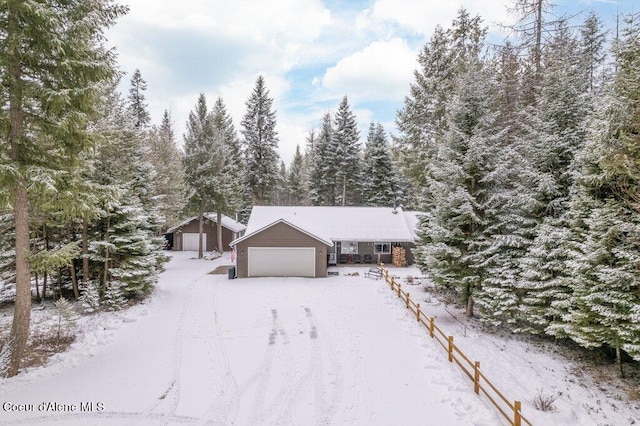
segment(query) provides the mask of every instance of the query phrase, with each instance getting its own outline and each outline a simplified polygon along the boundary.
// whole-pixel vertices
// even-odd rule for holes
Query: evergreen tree
[[[432,276],[436,283],[459,293],[466,306],[467,316],[474,316],[474,295],[481,286],[486,274],[486,253],[490,244],[486,237],[487,224],[488,194],[490,187],[490,177],[494,169],[496,138],[492,126],[487,79],[479,78],[480,73],[474,70],[462,75],[452,106],[447,137],[439,146],[437,163],[433,165],[432,176],[428,182],[430,193],[434,195],[434,203],[419,224],[420,241],[417,256],[418,266]]]
[[[359,133],[355,116],[351,110],[346,96],[344,96],[339,106],[334,118],[334,129],[332,135],[330,150],[334,160],[335,166],[334,184],[339,188],[338,198],[335,203],[343,206],[348,205],[355,205],[359,204],[361,197],[361,185],[362,173],[360,153]]]
[[[222,98],[218,97],[211,112],[211,118],[213,127],[215,132],[221,135],[226,155],[225,161],[222,172],[223,180],[220,189],[223,195],[224,202],[217,212],[217,241],[220,252],[224,250],[222,239],[222,213],[233,215],[239,212],[243,204],[243,194],[245,187],[245,172],[240,143],[231,117],[227,112],[226,107]]]
[[[228,214],[235,214],[240,209],[243,188],[244,164],[240,142],[237,135],[233,121],[227,110],[222,98],[218,96],[211,112],[214,128],[218,131],[222,133],[227,152],[226,167],[225,173],[227,177],[228,188],[226,190],[227,202],[229,206]]]
[[[185,205],[185,189],[182,153],[176,144],[173,127],[169,113],[165,109],[160,127],[154,126],[148,134],[147,139],[149,150],[149,158],[155,171],[155,177],[153,183],[163,227],[169,226],[178,221]]]
[[[565,24],[560,24],[548,46],[544,57],[546,66],[543,75],[543,82],[533,127],[538,134],[528,139],[531,146],[532,162],[538,174],[530,180],[535,183],[536,203],[531,210],[540,225],[536,230],[536,239],[529,254],[522,260],[522,287],[525,294],[521,308],[525,322],[529,324],[529,331],[540,332],[555,318],[559,317],[563,312],[557,308],[564,305],[569,294],[568,279],[570,275],[565,264],[568,253],[564,244],[570,236],[567,232],[568,224],[567,210],[575,174],[575,156],[581,147],[586,136],[585,125],[589,112],[588,83],[585,62],[580,60],[578,42]]]
[[[269,93],[266,88],[264,78],[260,75],[257,80],[253,91],[246,103],[247,111],[241,122],[245,157],[245,163],[246,183],[251,190],[253,200],[252,204],[267,205],[273,201],[273,195],[278,176],[279,157],[277,152],[278,140],[278,135],[275,128],[276,122],[276,113],[272,111],[273,99],[269,97]]]
[[[150,114],[147,110],[144,93],[147,89],[147,83],[142,77],[140,70],[136,69],[132,77],[128,100],[129,108],[134,119],[134,127],[139,130],[147,127],[151,120]]]
[[[337,168],[333,148],[333,133],[334,131],[330,113],[326,113],[321,124],[320,133],[313,146],[310,155],[309,190],[311,203],[314,205],[320,205],[331,206],[336,205],[337,195],[336,178]]]
[[[637,237],[640,232],[640,210],[639,206],[640,182],[640,138],[638,130],[640,122],[640,28],[637,23],[637,16],[630,16],[622,38],[616,49],[617,74],[609,90],[598,99],[587,142],[579,157],[580,171],[571,205],[573,235],[569,263],[572,269],[572,297],[568,304],[568,313],[548,327],[549,334],[569,337],[585,348],[607,346],[614,349],[622,374],[622,350],[636,360],[640,360],[640,330],[638,312],[640,289],[637,279],[637,266],[640,262],[640,244]]]
[[[187,132],[184,138],[185,157],[184,157],[186,181],[189,187],[189,207],[199,216],[199,258],[203,258],[203,246],[202,241],[204,213],[208,210],[214,210],[218,216],[218,223],[221,223],[221,214],[229,209],[228,194],[231,176],[229,175],[226,161],[228,152],[225,136],[222,130],[214,126],[213,117],[208,111],[204,94],[200,94],[195,109],[190,112],[187,124]],[[218,241],[218,250],[222,250],[220,241]]]
[[[104,107],[103,117],[94,125],[103,137],[102,143],[97,146],[93,181],[103,189],[101,196],[103,214],[89,231],[90,260],[99,279],[103,305],[109,309],[120,309],[127,299],[148,293],[154,285],[166,259],[163,251],[164,239],[158,236],[161,222],[153,185],[155,173],[143,135],[135,126],[135,118],[123,99],[112,90]]]
[[[280,205],[282,206],[289,205],[289,197],[288,178],[288,174],[287,170],[286,165],[282,159],[280,165],[279,172],[276,184],[275,194],[274,195],[275,205]]]
[[[300,146],[297,144],[295,154],[292,160],[288,176],[288,180],[287,184],[289,192],[289,205],[302,205],[307,196],[306,197],[307,190],[305,185],[304,170],[304,160],[300,150]]]
[[[384,129],[381,124],[376,125],[372,122],[370,125],[364,155],[363,204],[373,206],[394,206],[400,203],[403,198],[398,172],[393,163],[391,154]]]
[[[446,123],[445,118],[452,91],[452,59],[449,52],[451,42],[445,30],[441,26],[436,26],[433,35],[418,56],[420,70],[414,71],[415,81],[410,87],[410,95],[405,98],[404,107],[397,114],[396,124],[401,134],[399,141],[402,151],[400,156],[404,172],[415,186],[419,188],[426,188],[426,181],[429,177],[430,163],[437,150],[436,141],[442,138],[446,129]]]
[[[115,74],[115,61],[112,53],[103,47],[104,33],[126,9],[105,0],[98,0],[91,2],[73,2],[57,3],[54,7],[36,6],[29,2],[0,2],[0,26],[3,40],[0,44],[0,75],[2,79],[0,94],[6,113],[0,116],[0,125],[8,139],[0,147],[2,182],[9,187],[14,216],[16,241],[16,300],[11,334],[9,376],[17,374],[25,347],[29,329],[31,298],[29,255],[29,190],[46,182],[59,170],[67,170],[76,166],[78,155],[92,143],[85,126],[97,103],[101,85]]]
[[[594,92],[600,85],[603,72],[603,67],[606,55],[605,56],[604,46],[606,39],[602,22],[595,12],[591,11],[580,29],[580,55],[583,62],[583,68],[586,73],[586,78],[590,92]]]

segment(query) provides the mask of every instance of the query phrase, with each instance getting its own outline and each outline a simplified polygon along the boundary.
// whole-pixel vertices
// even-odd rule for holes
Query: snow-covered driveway
[[[2,382],[0,393],[0,423],[23,424],[169,424],[406,425],[492,425],[500,422],[492,410],[485,406],[424,331],[406,318],[407,314],[381,282],[360,277],[332,277],[324,279],[258,279],[228,280],[226,275],[209,275],[210,271],[227,260],[198,261],[189,253],[175,253],[151,300],[124,313],[96,316],[79,342],[49,366]],[[53,403],[64,405],[56,407],[40,404]]]

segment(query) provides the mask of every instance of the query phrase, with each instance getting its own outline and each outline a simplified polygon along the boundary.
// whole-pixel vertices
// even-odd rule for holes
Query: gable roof
[[[311,206],[254,206],[252,210],[243,240],[280,220],[284,220],[298,228],[304,230],[322,240],[337,241],[384,242],[415,242],[415,232],[412,228],[416,222],[412,211],[408,218],[402,208],[372,207]],[[230,243],[234,246],[240,239]]]
[[[328,246],[333,246],[333,243],[330,238],[321,235],[316,231],[315,233],[311,230],[302,228],[291,221],[287,220],[281,218],[260,228],[249,234],[246,233],[245,235],[231,242],[230,245],[233,246],[244,240],[253,236],[279,223],[283,223],[305,234],[314,239],[315,239]]]
[[[241,232],[245,230],[246,226],[239,222],[225,215],[222,215],[222,226],[234,232]],[[174,232],[179,228],[185,225],[198,218],[198,216],[194,216],[184,220],[168,229],[165,233],[169,233]],[[205,218],[210,220],[215,223],[217,223],[217,213],[205,213],[204,216]]]

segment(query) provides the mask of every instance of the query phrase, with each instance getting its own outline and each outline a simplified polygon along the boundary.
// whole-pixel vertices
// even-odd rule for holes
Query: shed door
[[[269,247],[248,247],[248,277],[271,276],[315,277],[315,247],[297,247],[293,248]]]
[[[183,251],[198,251],[199,245],[199,233],[183,233]],[[206,251],[206,233],[203,233],[203,251]]]

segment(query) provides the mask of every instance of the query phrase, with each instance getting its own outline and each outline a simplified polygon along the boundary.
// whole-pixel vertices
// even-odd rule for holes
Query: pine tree
[[[303,205],[304,200],[307,198],[307,192],[304,175],[304,160],[300,150],[300,146],[297,144],[296,149],[289,171],[287,184],[289,192],[289,205]]]
[[[522,285],[524,296],[521,310],[529,331],[540,332],[554,319],[562,315],[562,310],[557,309],[565,304],[570,292],[568,285],[570,274],[565,265],[568,254],[565,244],[570,237],[567,211],[569,206],[570,190],[574,182],[575,170],[575,155],[580,149],[586,136],[585,124],[589,113],[588,83],[585,62],[580,60],[578,42],[565,24],[560,24],[548,46],[544,58],[545,66],[538,107],[532,127],[538,131],[536,136],[527,138],[531,146],[532,162],[538,174],[530,180],[535,183],[536,203],[531,210],[539,224],[534,242],[529,253],[522,261]]]
[[[280,205],[282,206],[289,205],[288,171],[287,170],[286,165],[283,160],[281,160],[276,185],[274,196],[274,201],[275,205]]]
[[[104,30],[113,25],[118,17],[127,12],[125,8],[104,0],[97,0],[92,2],[73,2],[57,3],[55,7],[35,7],[31,2],[1,2],[0,7],[0,26],[3,30],[3,41],[0,45],[0,72],[3,90],[0,91],[7,113],[0,117],[0,124],[7,136],[7,143],[2,145],[0,156],[2,160],[2,183],[10,188],[15,223],[16,241],[16,294],[15,311],[11,335],[12,343],[10,365],[6,375],[13,376],[18,373],[29,330],[31,298],[29,256],[29,189],[44,182],[58,170],[67,170],[75,166],[78,155],[92,143],[86,128],[87,121],[94,111],[102,84],[115,74],[114,54],[103,47]]]
[[[246,183],[251,190],[253,200],[252,204],[260,205],[271,204],[273,196],[278,174],[279,158],[277,151],[278,141],[278,135],[275,128],[276,122],[276,113],[272,111],[273,101],[270,97],[263,77],[259,75],[253,91],[246,103],[247,111],[241,122],[245,157],[245,163]]]
[[[336,205],[337,197],[337,188],[336,183],[337,165],[332,147],[334,131],[330,113],[326,113],[321,124],[320,133],[313,146],[310,155],[309,189],[311,204],[318,205],[331,206]]]
[[[394,206],[400,203],[403,198],[398,172],[393,163],[392,158],[384,129],[381,124],[376,125],[372,122],[370,125],[364,155],[363,204],[373,206]]]
[[[230,182],[232,178],[228,172],[227,161],[228,149],[223,130],[214,125],[213,115],[208,112],[205,97],[201,94],[194,109],[189,115],[187,126],[187,133],[184,137],[185,158],[184,156],[186,182],[189,187],[189,207],[199,216],[199,231],[200,235],[199,250],[199,258],[203,257],[202,241],[204,214],[208,209],[216,212],[220,224],[222,213],[230,209],[228,191],[231,186]],[[220,232],[218,232],[218,251],[222,250]]]
[[[185,204],[185,188],[183,163],[182,159],[183,155],[176,144],[173,127],[169,113],[165,109],[160,127],[154,126],[146,135],[147,144],[149,149],[149,158],[155,171],[155,177],[153,183],[156,198],[158,202],[158,210],[162,220],[163,227],[169,226],[177,221],[180,217]]]
[[[229,206],[227,213],[232,214],[236,213],[240,207],[241,203],[243,186],[243,178],[245,174],[241,146],[231,117],[227,111],[223,99],[218,96],[211,112],[214,128],[218,131],[222,133],[227,152],[225,171],[228,187],[226,190],[227,202]]]
[[[151,120],[150,114],[147,110],[144,93],[147,89],[147,83],[142,77],[140,70],[136,69],[131,79],[131,85],[129,92],[128,102],[131,113],[134,118],[134,127],[139,130],[146,128],[149,124]]]
[[[216,133],[221,135],[226,157],[222,172],[221,173],[220,189],[224,203],[220,204],[217,210],[217,245],[221,253],[224,249],[222,239],[222,214],[234,215],[241,209],[243,202],[243,193],[245,185],[245,177],[244,164],[239,140],[236,133],[231,116],[227,112],[226,107],[222,98],[218,97],[211,112],[211,117],[213,128]]]
[[[493,172],[497,138],[493,133],[486,78],[478,78],[480,72],[473,70],[461,76],[451,110],[448,135],[439,146],[437,163],[433,165],[432,176],[428,182],[430,193],[434,195],[434,203],[420,225],[420,239],[417,261],[421,269],[428,272],[437,284],[455,290],[465,304],[467,316],[474,316],[474,294],[479,290],[486,275],[486,253],[490,244],[486,237],[488,224],[486,219],[490,176]]]
[[[112,90],[104,109],[104,115],[95,127],[103,135],[103,142],[97,147],[93,180],[103,188],[102,203],[103,214],[90,230],[90,259],[94,265],[99,267],[96,274],[99,278],[102,304],[109,309],[121,309],[127,299],[148,293],[154,285],[166,259],[163,251],[164,239],[158,236],[161,224],[157,208],[156,191],[153,186],[155,171],[149,160],[148,148],[143,134],[135,126],[135,118],[123,99]]]
[[[583,62],[583,68],[586,73],[586,78],[590,92],[594,92],[601,84],[601,77],[604,72],[602,68],[606,57],[604,47],[606,40],[605,34],[603,31],[603,25],[601,20],[595,12],[591,11],[580,29],[580,55]]]
[[[356,205],[360,203],[361,195],[361,188],[362,170],[360,154],[359,133],[357,126],[356,118],[351,109],[346,96],[344,96],[339,106],[334,118],[334,129],[332,134],[331,147],[331,151],[335,164],[335,179],[334,183],[339,189],[337,203],[343,206],[348,205]]]
[[[449,52],[451,42],[445,30],[439,24],[434,30],[430,40],[417,57],[421,69],[414,71],[415,80],[410,87],[410,94],[405,98],[404,106],[397,114],[396,125],[401,134],[398,139],[401,150],[399,156],[403,172],[409,179],[413,186],[418,189],[414,202],[418,205],[420,210],[426,213],[432,201],[430,194],[426,193],[427,186],[426,182],[430,177],[431,161],[437,151],[436,141],[441,140],[446,130],[446,113],[452,91],[452,59]]]
[[[640,359],[640,329],[638,315],[640,287],[637,280],[637,266],[640,262],[640,244],[637,237],[640,232],[640,209],[639,205],[640,183],[640,132],[640,42],[640,28],[637,23],[637,16],[630,16],[615,52],[618,71],[611,86],[597,103],[587,143],[579,157],[580,173],[577,179],[571,206],[573,235],[569,264],[572,269],[572,297],[568,304],[568,313],[548,327],[549,334],[569,337],[585,348],[607,346],[615,349],[617,362],[622,373],[622,350],[636,360]]]

